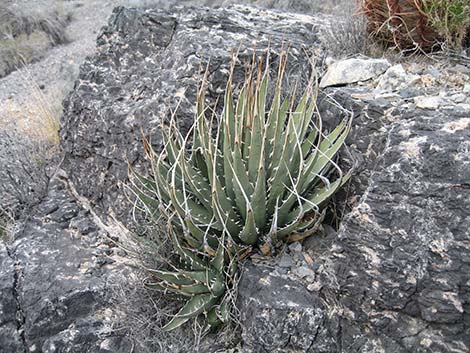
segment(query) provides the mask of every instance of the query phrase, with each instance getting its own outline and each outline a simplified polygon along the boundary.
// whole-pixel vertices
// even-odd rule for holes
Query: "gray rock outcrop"
[[[337,101],[355,113],[354,125],[348,140],[351,155],[358,160],[358,166],[349,188],[338,198],[348,210],[337,233],[330,227],[315,238],[289,246],[279,263],[267,258],[268,266],[263,266],[254,259],[246,267],[240,284],[239,303],[243,353],[286,352],[467,352],[470,348],[470,233],[469,144],[470,136],[469,103],[465,97],[447,100],[434,111],[422,108],[412,100],[423,92],[399,92],[380,96],[369,89],[350,86],[346,88],[329,88],[320,98],[319,107],[327,127],[335,125],[345,112],[331,102]],[[193,117],[194,98],[200,70],[210,59],[208,100],[214,102],[224,88],[230,61],[230,49],[240,47],[240,63],[250,61],[254,40],[261,52],[269,46],[274,59],[284,40],[291,44],[287,84],[304,83],[313,68],[306,53],[314,57],[321,56],[314,17],[292,15],[243,7],[226,9],[154,10],[145,11],[117,8],[99,37],[97,52],[82,65],[74,90],[66,102],[61,135],[65,158],[63,166],[69,178],[54,179],[47,196],[31,214],[23,230],[9,247],[0,246],[0,347],[7,352],[109,352],[130,351],[133,344],[108,328],[110,306],[105,294],[112,278],[122,276],[127,269],[120,261],[106,231],[106,223],[114,218],[131,227],[130,206],[122,187],[127,177],[127,162],[145,170],[141,134],[149,136],[157,150],[160,142],[159,124],[166,121],[179,100],[177,115],[181,130],[188,129]],[[241,67],[235,81],[244,75]],[[89,205],[101,218],[88,210]]]
[[[386,144],[377,159],[377,166],[360,201],[345,218],[337,235],[322,252],[313,253],[315,276],[293,295],[290,291],[295,287],[290,276],[284,275],[277,270],[265,270],[260,275],[249,268],[242,282],[241,303],[250,312],[243,322],[245,341],[251,343],[247,352],[285,352],[289,349],[309,352],[467,352],[470,346],[468,305],[470,291],[469,280],[469,200],[470,156],[467,151],[470,136],[468,111],[436,112],[398,108],[392,115],[401,119],[389,124]],[[311,289],[312,303],[319,300],[310,322],[323,321],[319,329],[301,329],[310,306],[305,306],[303,297],[308,293],[305,288]],[[270,330],[277,338],[278,345],[271,343],[267,334],[266,341],[256,339],[260,333],[252,322],[253,317],[263,325],[270,323]],[[288,310],[274,302],[280,297],[287,298]],[[249,288],[258,288],[256,296]],[[268,293],[276,293],[273,300]]]

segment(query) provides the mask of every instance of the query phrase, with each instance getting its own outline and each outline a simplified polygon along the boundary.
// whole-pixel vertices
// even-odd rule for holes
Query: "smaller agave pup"
[[[148,287],[176,293],[187,298],[185,305],[163,329],[170,330],[201,314],[206,315],[208,325],[212,328],[229,321],[238,260],[254,247],[260,247],[264,253],[270,253],[280,242],[301,239],[317,230],[323,218],[326,202],[349,178],[350,173],[344,174],[334,160],[350,129],[351,118],[344,119],[331,133],[323,134],[316,108],[317,85],[313,80],[296,102],[295,91],[283,99],[282,84],[288,54],[282,53],[279,58],[279,67],[271,101],[267,102],[270,66],[268,58],[264,70],[261,60],[250,69],[236,99],[232,90],[234,63],[226,87],[222,114],[218,116],[205,105],[205,84],[198,90],[195,123],[187,135],[183,136],[172,121],[169,128],[162,127],[165,145],[161,153],[154,152],[147,142],[145,147],[152,164],[152,177],[146,177],[130,170],[134,192],[151,217],[165,219],[169,225],[169,232],[175,251],[179,257],[179,261],[169,261],[165,269],[149,270],[151,278],[147,283]]]

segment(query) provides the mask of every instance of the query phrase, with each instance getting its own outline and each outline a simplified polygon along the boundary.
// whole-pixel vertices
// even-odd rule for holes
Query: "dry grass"
[[[59,148],[59,121],[62,111],[62,103],[63,93],[58,90],[49,92],[46,96],[33,80],[26,69],[20,70],[22,85],[27,90],[29,99],[26,103],[19,104],[12,101],[3,104],[0,109],[0,235],[5,239],[15,223],[29,207],[41,201],[46,194],[50,177],[54,169],[51,161],[57,159]]]
[[[70,20],[69,16],[58,10],[46,10],[42,8],[33,8],[23,5],[21,6],[7,3],[0,5],[0,78],[15,70],[25,64],[36,61],[44,56],[45,52],[53,46],[59,45],[67,42],[65,29]]]
[[[60,118],[63,110],[62,103],[64,93],[59,87],[55,87],[45,93],[34,80],[27,69],[24,68],[20,70],[21,84],[27,91],[29,100],[25,102],[21,103],[13,101],[6,101],[0,108],[0,113],[3,117],[0,121],[0,129],[7,130],[13,128],[25,136],[23,137],[47,144],[51,147],[57,147],[59,143],[59,138]]]
[[[371,57],[383,57],[386,53],[386,48],[382,45],[374,40],[368,32],[367,23],[366,19],[355,2],[348,2],[336,10],[334,19],[329,26],[323,29],[322,33],[322,40],[329,55],[338,58],[345,58],[359,54]]]

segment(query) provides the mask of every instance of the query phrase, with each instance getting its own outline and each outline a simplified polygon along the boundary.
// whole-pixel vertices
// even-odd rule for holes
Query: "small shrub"
[[[423,4],[423,11],[427,16],[430,24],[444,40],[449,49],[461,50],[466,36],[470,35],[470,0],[453,0],[449,1],[435,0],[422,0]]]
[[[402,50],[417,49],[428,51],[441,47],[442,43],[454,49],[460,49],[469,30],[469,7],[468,0],[361,0],[363,12],[368,20],[368,31],[377,38],[386,44],[394,46]]]
[[[282,83],[288,55],[282,52],[272,101],[267,108],[270,64],[268,59],[263,73],[261,58],[255,70],[253,64],[238,95],[236,105],[232,88],[234,64],[226,87],[222,114],[218,118],[215,111],[205,106],[205,81],[201,86],[197,98],[195,124],[185,137],[177,129],[173,120],[168,128],[162,127],[165,149],[157,154],[146,141],[145,148],[152,164],[152,177],[145,177],[131,169],[130,173],[134,191],[147,213],[155,219],[166,219],[168,230],[177,257],[168,259],[164,269],[149,270],[150,276],[147,287],[178,294],[188,298],[185,304],[163,329],[171,330],[204,312],[209,328],[215,328],[230,320],[236,281],[238,262],[250,252],[250,247],[259,247],[263,253],[270,254],[281,242],[299,240],[315,232],[323,220],[326,202],[349,179],[334,161],[335,156],[343,144],[350,128],[351,120],[346,118],[333,131],[326,135],[322,132],[320,117],[315,118],[317,88],[312,82],[296,103],[295,92],[282,99]]]

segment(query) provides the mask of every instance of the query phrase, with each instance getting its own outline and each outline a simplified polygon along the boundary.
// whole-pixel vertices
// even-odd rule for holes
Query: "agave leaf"
[[[184,158],[184,156],[181,156],[179,165],[183,171],[185,178],[185,182],[187,182],[191,190],[199,200],[203,204],[206,209],[210,209],[211,205],[210,198],[210,192],[211,188],[208,182],[205,178],[200,171],[195,170]]]
[[[265,130],[266,128],[265,142],[266,148],[265,155],[267,164],[266,168],[268,172],[268,177],[270,176],[269,171],[270,173],[269,167],[270,168],[269,162],[271,159],[273,150],[273,146],[275,142],[274,139],[279,121],[278,117],[280,108],[281,92],[281,88],[279,84],[277,84],[274,94],[273,102],[272,103],[268,115]]]
[[[173,246],[174,246],[176,251],[180,257],[182,261],[190,265],[192,269],[197,270],[204,270],[207,268],[207,264],[200,259],[194,254],[190,251],[183,248],[175,233],[170,229],[170,235],[172,240]]]
[[[230,147],[233,148],[235,133],[236,135],[236,124],[234,104],[233,99],[232,87],[233,67],[227,82],[224,99],[224,103],[223,118],[224,127],[227,131],[224,135],[224,140],[227,136],[227,142]]]
[[[201,294],[193,297],[188,301],[178,313],[174,316],[172,320],[163,327],[162,326],[162,331],[170,331],[179,327],[187,321],[192,318],[207,310],[217,302],[217,298],[210,294]]]
[[[152,193],[157,193],[158,190],[156,184],[155,185],[155,180],[147,178],[135,170],[129,165],[129,174],[136,179],[143,188],[148,191]]]
[[[303,137],[304,128],[306,123],[307,116],[306,115],[307,104],[311,93],[310,86],[305,91],[300,100],[298,104],[296,109],[290,115],[290,119],[293,123],[293,131],[297,131],[301,138]],[[292,134],[291,138],[290,143],[295,143],[296,136]]]
[[[208,313],[206,317],[207,321],[207,323],[209,326],[211,330],[213,330],[219,327],[222,323],[219,318],[216,311],[216,307],[213,307]]]
[[[257,108],[254,115],[250,146],[250,150],[248,164],[248,172],[249,178],[252,184],[255,184],[259,167],[261,160],[264,164],[264,149],[263,147],[265,139],[264,135],[265,127],[265,106],[267,90],[268,76],[266,73],[260,85],[257,89],[256,97],[257,101]]]
[[[254,191],[251,199],[251,203],[253,207],[255,221],[258,229],[263,229],[265,226],[267,221],[266,212],[266,193],[267,195],[266,186],[266,179],[265,164],[263,160],[260,160],[257,173],[257,178]],[[262,154],[264,153],[262,147]]]
[[[277,167],[273,170],[274,174],[269,182],[270,182],[270,186],[268,200],[267,205],[268,213],[272,214],[274,209],[275,203],[278,198],[282,199],[285,190],[284,185],[288,177],[287,169],[288,171],[287,158],[289,157],[287,152],[289,149],[289,140],[290,130],[293,124],[289,123],[286,130],[285,135],[283,138],[282,153],[279,157],[279,161]]]
[[[184,296],[193,297],[194,295],[203,294],[209,294],[210,292],[209,288],[204,284],[199,283],[188,285],[183,285],[176,287],[169,287],[166,289],[176,294],[182,295]]]
[[[223,232],[221,237],[219,241],[219,243],[216,254],[212,260],[211,261],[211,265],[214,269],[220,273],[222,273],[224,269],[225,259],[225,247],[224,249],[225,243],[225,233]]]
[[[340,130],[341,133],[331,145],[330,144],[331,140],[327,142],[323,141],[320,145],[317,156],[313,157],[312,161],[308,161],[311,163],[306,168],[306,175],[304,183],[300,190],[303,194],[307,189],[310,184],[315,180],[315,176],[320,174],[328,164],[332,162],[332,158],[339,150],[342,146],[349,132],[350,125],[346,125],[348,126],[343,126],[343,131]],[[345,121],[342,122],[346,123]],[[336,134],[336,128],[335,131]]]
[[[248,201],[247,206],[247,215],[244,228],[242,230],[239,235],[240,239],[246,244],[251,245],[255,244],[258,238],[257,230],[253,210]]]
[[[200,271],[185,271],[183,270],[179,272],[185,277],[194,281],[205,284],[209,284],[210,280],[215,279],[216,275],[215,271],[207,269]]]
[[[167,287],[163,285],[159,282],[153,282],[145,281],[144,284],[145,287],[152,290],[156,290],[163,291],[167,289]]]
[[[156,199],[152,197],[148,196],[136,188],[134,188],[134,192],[138,198],[143,204],[147,209],[149,214],[154,218],[155,214],[159,213],[159,209],[161,205],[161,203]]]
[[[183,276],[183,274],[179,272],[174,272],[161,270],[149,269],[147,271],[149,272],[155,277],[161,281],[167,282],[171,284],[180,285],[187,285],[194,284],[194,281],[185,276]]]
[[[313,209],[317,207],[329,199],[338,189],[342,184],[342,178],[338,178],[335,182],[331,183],[329,186],[325,186],[316,190],[310,197],[306,198],[307,202],[304,203],[304,208],[303,213],[308,212]],[[296,218],[298,213],[298,209],[295,209],[289,214],[288,219],[289,220]]]
[[[224,178],[224,182],[227,194],[230,199],[235,200],[235,194],[233,188],[233,179],[232,170],[229,164],[231,156],[232,148],[232,144],[231,139],[235,139],[235,136],[229,137],[229,129],[225,127],[224,131],[223,150],[223,160]]]
[[[236,142],[234,151],[231,159],[228,160],[228,166],[232,169],[233,181],[233,187],[235,196],[235,200],[236,206],[244,221],[246,218],[246,202],[248,195],[252,195],[253,191],[253,187],[249,180],[245,164],[242,158],[241,153],[238,142]]]
[[[216,307],[216,313],[220,321],[224,323],[228,322],[230,318],[230,305],[226,302],[222,302],[221,304]]]
[[[199,245],[197,248],[200,248],[204,239],[205,231],[201,229],[198,225],[194,223],[192,217],[189,215],[185,217],[185,223],[188,230],[191,234],[197,241]]]

